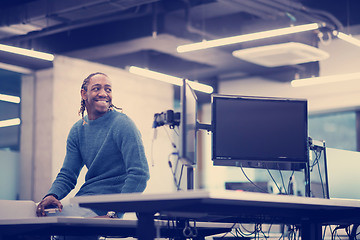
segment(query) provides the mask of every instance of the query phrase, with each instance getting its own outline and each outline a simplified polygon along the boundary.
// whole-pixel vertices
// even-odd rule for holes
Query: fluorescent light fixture
[[[360,40],[357,39],[349,35],[345,34],[341,32],[333,31],[333,34],[338,37],[338,38],[343,40],[347,42],[357,46],[360,47]]]
[[[205,41],[201,42],[178,46],[177,48],[177,52],[181,53],[216,47],[227,45],[244,42],[272,37],[284,35],[301,32],[313,30],[320,28],[322,25],[315,23],[301,25],[297,26],[293,26],[279,29],[265,31],[242,35],[230,37],[214,40]]]
[[[20,125],[21,121],[20,118],[15,118],[13,119],[9,119],[0,121],[0,128],[2,127],[6,127]]]
[[[183,85],[182,78],[180,78],[165,74],[142,68],[141,68],[134,66],[130,66],[128,70],[129,70],[130,73],[136,74],[141,76],[150,78],[166,82],[175,85],[179,86]],[[213,92],[213,88],[211,86],[199,83],[193,81],[189,81],[189,85],[195,90],[207,93],[209,93],[209,94]]]
[[[49,61],[53,61],[54,60],[54,56],[53,54],[45,53],[37,51],[20,48],[7,45],[0,44],[0,51],[3,51],[17,54],[31,57]]]
[[[31,74],[33,71],[27,68],[22,67],[18,66],[5,63],[0,62],[0,69],[4,69],[9,71],[16,72],[24,74]]]
[[[0,94],[0,101],[4,101],[12,103],[20,103],[20,97],[16,96],[6,95],[4,94]]]
[[[339,82],[343,81],[360,79],[360,72],[356,72],[356,73],[343,74],[327,76],[319,77],[308,78],[293,80],[290,84],[294,87],[299,87],[315,85],[330,83]]]

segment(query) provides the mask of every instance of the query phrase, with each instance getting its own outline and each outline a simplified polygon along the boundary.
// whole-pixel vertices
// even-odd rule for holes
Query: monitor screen
[[[181,106],[180,129],[180,157],[187,165],[192,165],[196,164],[196,136],[197,114],[197,99],[196,95],[194,91],[189,84],[188,80],[184,80],[181,89]]]
[[[307,163],[308,159],[307,113],[307,100],[242,96],[214,95],[212,98],[212,121],[213,133],[212,137],[213,149],[212,157],[215,165],[238,165],[244,161],[251,163],[248,167],[257,166],[262,167],[256,163],[267,162]]]

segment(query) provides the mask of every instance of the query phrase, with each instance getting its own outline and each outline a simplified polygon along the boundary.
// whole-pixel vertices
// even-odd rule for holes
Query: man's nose
[[[100,96],[107,96],[107,91],[106,93],[105,89],[102,88],[102,90],[101,88],[98,94]]]

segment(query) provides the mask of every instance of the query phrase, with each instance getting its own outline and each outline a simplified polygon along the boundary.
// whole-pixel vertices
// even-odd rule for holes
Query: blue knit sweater
[[[68,136],[65,160],[61,169],[47,195],[54,194],[61,200],[75,187],[79,173],[84,165],[88,168],[84,183],[76,195],[76,196],[121,193],[141,192],[145,189],[147,180],[149,179],[149,170],[147,161],[145,155],[140,133],[131,119],[124,114],[116,111],[108,111],[105,115],[95,120],[88,120],[87,115],[85,118],[87,124],[83,125],[83,121],[80,120],[74,124]]]

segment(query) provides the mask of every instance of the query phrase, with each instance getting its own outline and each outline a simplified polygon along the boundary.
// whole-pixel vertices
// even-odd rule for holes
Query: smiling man
[[[145,155],[140,133],[131,119],[124,114],[114,109],[119,109],[112,104],[112,86],[109,77],[103,73],[92,73],[83,82],[81,89],[81,107],[79,113],[83,118],[75,123],[71,129],[67,141],[66,156],[62,167],[60,171],[47,194],[38,205],[36,212],[38,216],[46,216],[46,208],[50,207],[54,207],[58,209],[57,215],[64,216],[79,216],[86,217],[105,216],[114,217],[115,213],[106,212],[81,208],[74,206],[63,206],[60,201],[75,187],[78,176],[83,166],[86,166],[88,170],[85,178],[85,182],[75,196],[138,192],[144,191],[149,175],[148,164]],[[86,109],[87,115],[83,117]],[[121,212],[116,215],[121,216]]]
[[[112,98],[112,92],[111,83],[109,79],[106,75],[98,73],[99,74],[92,74],[88,80],[84,82],[81,90],[82,102],[82,106],[85,102],[85,107],[88,114],[89,120],[94,120],[104,115],[109,109],[111,104]],[[83,115],[83,110],[82,113]]]

